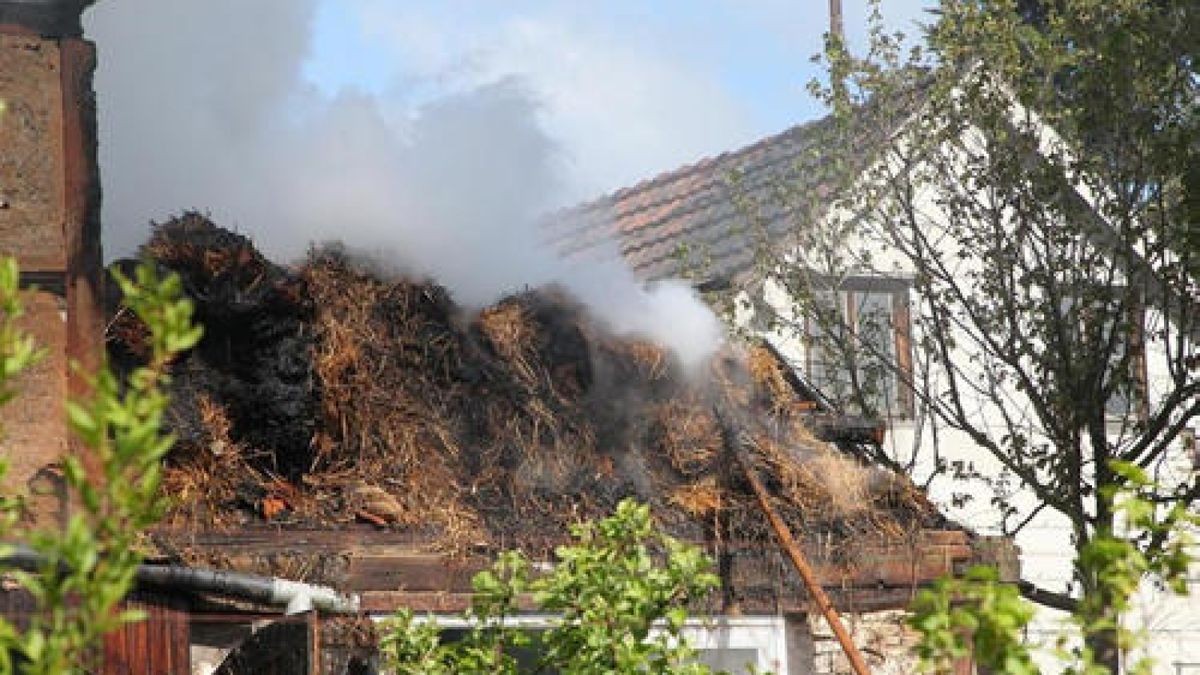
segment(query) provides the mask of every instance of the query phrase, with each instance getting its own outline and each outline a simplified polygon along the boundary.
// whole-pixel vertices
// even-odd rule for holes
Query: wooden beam
[[[733,450],[756,495],[760,506],[767,517],[779,541],[802,579],[812,598],[829,625],[857,675],[869,675],[870,670],[842,622],[838,614],[786,525],[770,503],[769,496],[758,477],[757,472],[747,456],[744,448],[738,447]]]

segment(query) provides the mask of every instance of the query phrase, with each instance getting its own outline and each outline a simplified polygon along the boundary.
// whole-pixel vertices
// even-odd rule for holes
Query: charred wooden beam
[[[431,551],[437,539],[366,527],[350,526],[340,530],[283,530],[272,528],[179,533],[193,554],[217,550],[219,559],[202,563],[268,575],[279,575],[302,568],[315,572],[304,581],[327,584],[383,602],[382,598],[407,597],[419,603],[412,608],[432,612],[437,607],[423,604],[427,598],[470,594],[472,574],[489,566],[492,557],[482,552],[464,557],[450,558]],[[987,547],[977,548],[967,533],[960,530],[923,531],[909,540],[863,545],[851,561],[827,560],[820,542],[810,539],[803,542],[804,552],[819,582],[837,603],[845,596],[847,605],[863,612],[906,607],[916,588],[977,563],[987,563],[997,556]],[[740,608],[746,613],[773,613],[778,610],[807,611],[813,609],[801,588],[791,579],[776,579],[781,551],[769,542],[746,542],[735,539],[722,542],[722,550],[734,560],[732,576],[727,582],[734,587]],[[331,557],[340,561],[332,567],[321,563]],[[171,532],[159,532],[158,538],[172,539]],[[394,604],[381,611],[391,611],[406,604]],[[703,547],[709,542],[693,541]]]
[[[806,417],[810,427],[815,435],[820,439],[833,443],[871,443],[881,446],[884,439],[885,427],[884,423],[880,420],[858,416],[824,413],[813,413]]]
[[[736,437],[732,440],[736,445],[732,449],[753,489],[759,504],[771,525],[779,541],[841,646],[856,675],[869,675],[869,668],[842,622],[840,617],[789,529],[771,504],[769,495],[757,475],[757,470],[748,457],[743,439]]]

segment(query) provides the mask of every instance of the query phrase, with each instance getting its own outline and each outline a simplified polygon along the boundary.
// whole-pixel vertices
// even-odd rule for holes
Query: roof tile
[[[804,171],[804,163],[812,169],[817,158],[807,150],[820,146],[827,119],[797,126],[736,151],[723,153],[657,176],[588,203],[554,214],[548,224],[550,241],[566,255],[576,255],[616,237],[621,251],[638,276],[647,280],[700,272],[703,277],[736,275],[750,269],[762,235],[778,236],[794,225],[792,210],[784,208],[776,194],[784,184],[812,194],[822,194],[818,171]],[[740,196],[753,205],[753,216],[734,202]],[[751,224],[761,218],[765,229]]]

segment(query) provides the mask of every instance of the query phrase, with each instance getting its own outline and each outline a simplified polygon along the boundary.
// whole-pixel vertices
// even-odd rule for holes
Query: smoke
[[[619,332],[643,334],[674,348],[686,365],[700,364],[720,342],[721,325],[687,285],[672,282],[645,290],[619,260],[585,264],[564,262],[542,244],[538,217],[563,202],[564,154],[539,123],[537,98],[518,77],[506,77],[413,106],[351,90],[325,96],[302,78],[302,67],[310,46],[315,7],[311,0],[126,0],[98,4],[87,17],[87,31],[99,46],[98,91],[106,253],[127,256],[147,237],[147,223],[189,208],[209,212],[216,221],[250,236],[261,250],[279,261],[299,258],[312,242],[337,240],[412,274],[427,275],[447,286],[461,303],[482,307],[508,291],[555,282],[565,285]]]

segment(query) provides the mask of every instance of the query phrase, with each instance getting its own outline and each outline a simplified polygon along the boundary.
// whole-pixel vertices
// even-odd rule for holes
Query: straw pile
[[[766,541],[768,528],[730,454],[730,423],[753,439],[753,456],[784,517],[799,532],[893,537],[939,520],[935,510],[905,478],[860,463],[813,437],[799,420],[806,404],[787,386],[770,354],[723,352],[704,377],[686,376],[674,356],[658,345],[611,334],[561,289],[547,288],[517,293],[475,314],[457,307],[445,289],[430,281],[384,275],[335,247],[314,251],[295,271],[266,261],[245,238],[218,228],[194,213],[158,226],[143,251],[164,267],[181,273],[207,331],[202,345],[176,364],[172,423],[180,441],[169,459],[168,489],[180,498],[171,516],[176,525],[207,527],[265,521],[302,527],[365,522],[419,536],[446,550],[517,545],[534,548],[553,545],[570,522],[607,513],[622,497],[633,496],[652,504],[663,526],[681,536]],[[110,355],[127,368],[139,355],[137,327],[114,306],[117,317],[110,326]]]

